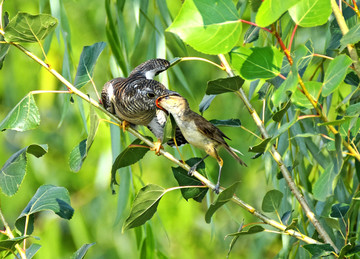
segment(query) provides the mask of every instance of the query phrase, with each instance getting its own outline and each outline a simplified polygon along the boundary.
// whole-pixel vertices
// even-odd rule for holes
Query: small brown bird
[[[204,157],[190,169],[189,173],[190,175],[203,160],[210,155],[216,159],[219,165],[219,171],[218,180],[214,192],[219,193],[220,180],[223,161],[217,151],[220,147],[224,147],[229,153],[233,157],[243,166],[248,166],[236,155],[235,151],[240,153],[240,152],[230,147],[223,138],[229,139],[223,132],[208,121],[205,118],[191,110],[186,99],[177,94],[171,94],[169,95],[161,96],[156,101],[156,105],[160,108],[167,110],[174,118],[183,135],[188,142],[198,148],[203,149],[208,154]]]
[[[158,97],[167,94],[171,94],[176,92],[171,91],[157,81],[153,80],[154,76],[167,69],[170,65],[169,61],[162,59],[153,59],[145,62],[136,67],[130,74],[128,78],[123,78],[121,77],[110,80],[104,86],[101,94],[104,107],[110,112],[117,115],[123,122],[122,127],[125,128],[127,124],[134,125],[143,125],[148,127],[158,140],[153,149],[158,154],[160,150],[163,137],[165,122],[166,124],[167,114],[162,110],[157,108],[155,102]]]

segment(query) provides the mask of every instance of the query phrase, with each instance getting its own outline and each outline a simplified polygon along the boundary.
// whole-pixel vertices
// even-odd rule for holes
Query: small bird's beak
[[[180,96],[180,94],[174,91],[170,91],[170,93],[161,96],[156,99],[155,103],[158,108],[166,112],[167,113],[168,113],[159,103],[162,99],[167,98],[169,98],[171,96]]]

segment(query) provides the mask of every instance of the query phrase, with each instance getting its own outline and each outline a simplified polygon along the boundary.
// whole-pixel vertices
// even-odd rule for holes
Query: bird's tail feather
[[[225,148],[233,158],[237,160],[240,164],[247,167],[247,164],[242,160],[241,160],[235,152],[236,152],[242,155],[243,154],[239,151],[229,146],[225,146]]]

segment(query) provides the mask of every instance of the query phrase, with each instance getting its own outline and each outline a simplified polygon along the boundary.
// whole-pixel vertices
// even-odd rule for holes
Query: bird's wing
[[[137,77],[141,77],[145,79],[153,79],[155,76],[164,71],[170,67],[170,62],[165,59],[151,59],[139,65],[132,70],[129,76],[130,77],[136,76]]]

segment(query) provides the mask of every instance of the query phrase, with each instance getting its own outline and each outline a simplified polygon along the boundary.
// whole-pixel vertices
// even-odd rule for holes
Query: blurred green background
[[[44,184],[52,184],[67,188],[71,196],[71,203],[76,212],[70,221],[63,220],[51,213],[42,213],[37,216],[33,235],[40,238],[30,240],[43,246],[34,258],[67,258],[84,244],[96,242],[89,250],[86,258],[135,258],[141,255],[136,240],[136,233],[142,232],[148,242],[154,244],[157,258],[225,258],[231,238],[223,239],[227,234],[236,232],[243,220],[246,224],[259,221],[240,207],[229,204],[216,213],[211,224],[205,224],[204,215],[213,196],[210,192],[201,204],[192,200],[184,201],[179,190],[170,192],[163,198],[153,219],[138,231],[130,230],[122,233],[122,224],[129,212],[130,204],[141,186],[151,183],[167,188],[177,186],[171,170],[173,164],[163,157],[158,157],[150,151],[141,162],[129,168],[121,170],[121,174],[132,174],[131,193],[125,212],[118,218],[118,202],[122,198],[111,194],[110,183],[110,173],[112,161],[112,150],[109,124],[102,120],[93,145],[79,173],[69,171],[69,153],[86,136],[77,101],[70,106],[63,123],[59,126],[63,108],[64,96],[57,94],[43,94],[34,96],[41,113],[41,126],[37,129],[25,132],[4,131],[0,136],[0,160],[2,164],[17,150],[34,143],[49,145],[49,153],[39,159],[29,156],[26,176],[17,194],[10,198],[0,192],[1,208],[9,224],[13,226],[16,219],[39,187]],[[158,57],[156,53],[164,53],[169,60],[174,56],[196,56],[205,57],[219,63],[217,58],[203,55],[179,43],[175,36],[163,31],[169,24],[159,9],[160,5],[168,11],[169,18],[173,19],[182,4],[179,0],[166,1],[168,9],[163,5],[165,1],[150,0],[144,24],[144,31],[136,48],[132,49],[132,41],[137,25],[135,21],[137,1],[126,1],[123,11],[124,26],[119,26],[119,32],[125,33],[128,40],[127,58],[126,63],[129,70],[148,59]],[[30,90],[63,90],[62,83],[17,49],[11,47],[0,74],[0,119],[5,118],[8,113]],[[249,146],[256,144],[254,136],[239,128],[220,128],[233,140],[228,143],[245,154],[243,159],[249,166],[245,168],[238,165],[226,152],[222,152],[225,163],[222,178],[222,185],[226,187],[237,181],[241,182],[237,193],[240,198],[256,208],[260,208],[262,197],[272,187],[264,175],[263,164],[250,159],[253,154],[247,152]],[[66,12],[71,32],[71,62],[76,67],[83,47],[102,41],[109,43],[106,34],[107,18],[104,1],[88,0],[64,0],[52,2],[61,4]],[[207,81],[226,76],[226,74],[210,64],[198,61],[181,63],[168,72],[168,82],[166,75],[160,79],[172,89],[178,91],[188,99],[193,110],[197,111],[206,89]],[[281,236],[269,232],[240,238],[232,251],[231,258],[273,258],[281,248]],[[239,118],[244,126],[253,132],[256,128],[241,101],[234,95],[229,93],[217,96],[209,108],[203,114],[206,119],[222,119]],[[101,91],[103,84],[112,78],[128,72],[119,70],[108,43],[95,66],[94,80],[97,90]],[[49,2],[44,0],[14,0],[5,2],[4,9],[12,18],[20,11],[37,14],[41,6],[44,13],[50,13]],[[65,49],[63,38],[57,39],[54,33],[47,59],[53,68],[61,73]],[[206,163],[207,172],[214,181],[217,177],[218,167],[215,159],[207,158]],[[205,154],[186,146],[181,149],[185,159]],[[37,44],[24,45],[40,57],[40,49]],[[81,89],[96,98],[90,84]],[[156,36],[165,39],[162,46],[156,46]],[[125,132],[123,138],[128,144],[134,138]],[[175,150],[166,145],[165,149],[179,157]],[[114,17],[116,2],[110,2]],[[253,105],[261,108],[261,103],[253,99]],[[89,108],[88,104],[82,103],[87,115]],[[147,130],[140,127],[139,131],[150,134]],[[156,24],[158,34],[154,34],[154,24]],[[76,76],[73,70],[72,79]]]

